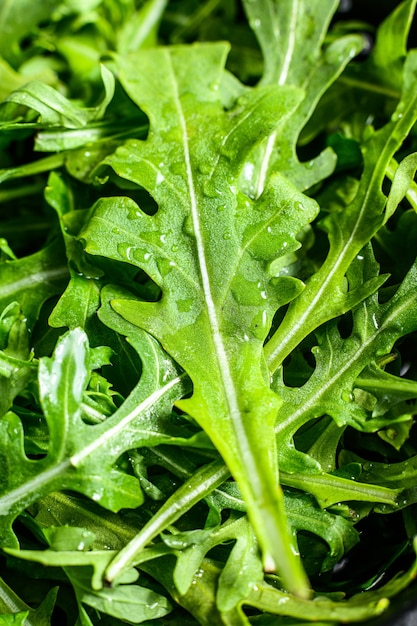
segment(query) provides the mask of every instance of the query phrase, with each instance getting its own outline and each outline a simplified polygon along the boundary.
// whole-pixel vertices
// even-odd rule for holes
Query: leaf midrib
[[[183,377],[176,377],[148,397],[132,411],[113,426],[108,429],[108,422],[97,426],[91,426],[96,434],[101,427],[105,431],[96,437],[79,452],[47,468],[34,477],[0,497],[0,507],[4,515],[9,512],[11,507],[23,499],[30,497],[30,501],[42,495],[44,487],[60,477],[71,469],[75,469],[83,463],[86,459],[119,435],[133,421],[143,412],[147,410],[157,402],[176,385],[181,383]],[[31,461],[35,464],[44,464],[49,461],[48,456],[42,461]],[[117,419],[117,412],[109,420]],[[65,452],[65,446],[59,453]]]
[[[201,288],[203,292],[208,319],[210,325],[214,351],[218,367],[219,376],[223,389],[223,394],[227,407],[228,413],[242,459],[228,459],[242,464],[243,458],[249,473],[258,474],[256,460],[253,455],[250,442],[243,422],[238,400],[238,395],[234,383],[233,378],[222,337],[215,304],[212,293],[208,266],[206,261],[205,248],[199,217],[198,202],[196,195],[190,153],[186,120],[183,111],[171,57],[168,51],[165,51],[168,69],[170,73],[172,88],[172,97],[176,110],[181,131],[183,155],[186,169],[186,180],[189,192],[191,216],[196,240],[197,258],[201,281]]]

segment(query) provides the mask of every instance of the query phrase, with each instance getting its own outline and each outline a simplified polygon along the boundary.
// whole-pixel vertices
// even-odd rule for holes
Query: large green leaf
[[[261,197],[256,201],[239,192],[237,182],[252,146],[278,127],[299,101],[299,90],[286,87],[261,88],[244,95],[230,111],[224,111],[218,91],[227,52],[225,43],[155,50],[118,60],[121,81],[132,98],[150,117],[150,131],[147,141],[129,141],[105,161],[121,176],[146,188],[158,203],[158,213],[149,217],[129,198],[101,199],[81,234],[89,254],[102,254],[105,241],[106,256],[142,267],[162,289],[162,298],[157,302],[114,300],[112,307],[125,318],[152,333],[189,375],[193,384],[192,398],[176,403],[201,425],[219,450],[240,485],[264,553],[281,570],[289,586],[302,592],[303,578],[289,545],[282,500],[277,485],[273,428],[280,401],[270,390],[263,367],[262,347],[276,309],[298,295],[303,284],[290,277],[274,278],[268,267],[273,260],[300,246],[294,235],[316,215],[316,203],[300,194],[279,172],[271,177]]]

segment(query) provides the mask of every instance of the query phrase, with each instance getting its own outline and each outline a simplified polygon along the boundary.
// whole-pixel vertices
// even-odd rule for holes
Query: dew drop
[[[403,113],[402,113],[397,110],[392,114],[391,119],[392,122],[397,122],[403,117]]]
[[[201,174],[206,175],[210,173],[211,171],[211,164],[208,162],[203,162],[199,164],[198,169]]]
[[[242,173],[243,177],[244,180],[250,183],[253,179],[255,168],[255,167],[254,163],[249,162],[244,165]]]
[[[193,305],[193,300],[192,298],[188,298],[186,299],[178,300],[177,303],[177,307],[179,312],[183,312],[186,313],[190,311]]]
[[[221,196],[221,191],[215,187],[211,181],[206,181],[203,185],[203,192],[206,197],[211,198],[215,198]]]
[[[143,215],[141,211],[137,208],[133,207],[129,207],[127,216],[129,220],[135,220],[141,218]]]
[[[131,245],[125,243],[121,243],[117,245],[117,250],[120,256],[129,260],[133,260],[135,258],[134,254],[135,250]]]
[[[144,252],[144,250],[140,248],[134,248],[134,249],[131,253],[134,259],[139,263],[143,263],[149,261],[151,257],[150,253],[146,252]]]
[[[185,233],[189,235],[194,236],[195,232],[194,231],[193,222],[191,216],[187,216],[184,220],[183,225],[183,229]]]

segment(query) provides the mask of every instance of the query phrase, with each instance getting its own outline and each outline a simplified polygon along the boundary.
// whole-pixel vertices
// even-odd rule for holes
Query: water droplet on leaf
[[[193,306],[193,302],[194,302],[192,298],[185,298],[187,299],[178,300],[177,303],[177,307],[179,312],[189,312]]]
[[[143,213],[141,211],[138,207],[129,207],[127,216],[129,220],[135,220],[140,218],[143,217]]]
[[[190,215],[185,218],[185,219],[183,223],[183,229],[186,234],[193,236],[195,235],[193,223],[191,216]]]
[[[128,244],[124,243],[121,243],[117,245],[117,250],[120,256],[124,259],[126,259],[130,261],[135,259],[134,253],[135,251],[134,247]]]

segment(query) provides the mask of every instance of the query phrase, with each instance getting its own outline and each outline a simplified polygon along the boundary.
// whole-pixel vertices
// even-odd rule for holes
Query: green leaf
[[[407,53],[408,45],[408,37],[412,24],[416,6],[416,0],[405,0],[396,7],[383,22],[378,29],[375,44],[369,60],[370,71],[377,74],[382,83],[395,89],[401,88],[403,62]]]
[[[168,560],[164,560],[143,565],[143,569],[156,577],[164,586],[179,605],[183,607],[201,623],[206,624],[214,623],[224,626],[248,626],[249,622],[240,607],[224,614],[217,608],[215,600],[220,570],[214,563],[206,559],[203,563],[198,573],[185,594],[180,594],[176,589],[172,581],[172,561]]]
[[[224,568],[220,575],[218,585],[219,585],[216,600],[217,605],[221,612],[226,612],[236,608],[246,597],[251,587],[263,578],[262,566],[258,556],[258,547],[251,526],[247,524],[237,536],[236,541]]]
[[[412,185],[417,167],[417,153],[412,153],[403,159],[395,171],[387,202],[385,214],[386,215],[385,220],[388,220],[395,211],[399,204],[404,198]]]
[[[35,550],[22,550],[10,548],[5,548],[5,552],[24,561],[37,562],[49,567],[79,568],[83,572],[89,572],[89,585],[92,590],[100,590],[102,587],[102,579],[103,573],[107,565],[116,552],[109,550],[100,550],[88,551],[74,549],[62,550],[51,549]],[[76,529],[84,534],[87,532],[83,529]],[[78,541],[80,541],[80,532],[78,532]],[[74,529],[71,529],[74,536]]]
[[[171,524],[176,521],[193,506],[217,487],[229,476],[229,472],[222,462],[215,461],[197,470],[170,498],[169,497],[147,524],[144,525],[140,531],[118,554],[109,565],[106,571],[106,580],[110,582],[118,578],[125,568],[130,566],[136,562],[143,548]]]
[[[78,572],[73,572],[70,568],[66,568],[66,572],[70,579],[74,587],[79,602],[92,607],[96,610],[124,621],[128,620],[129,623],[138,624],[150,620],[165,616],[171,611],[171,605],[168,600],[164,596],[144,587],[137,585],[118,585],[117,587],[104,589],[93,592],[86,583],[85,579]]]
[[[0,417],[6,413],[11,407],[15,398],[25,389],[34,374],[34,365],[32,361],[32,354],[29,345],[29,335],[26,320],[16,302],[6,307],[0,316]]]
[[[18,301],[22,310],[28,321],[28,325],[32,328],[45,301],[59,292],[68,279],[68,269],[62,254],[62,244],[60,240],[56,239],[37,253],[15,260],[0,262],[0,307],[3,308],[14,301]]]
[[[329,236],[330,250],[322,266],[309,280],[303,293],[290,304],[287,314],[280,326],[268,343],[265,350],[270,369],[274,372],[289,353],[311,332],[325,322],[346,312],[369,295],[379,286],[377,280],[366,282],[355,289],[345,291],[345,274],[355,258],[383,224],[385,219],[386,198],[382,190],[382,185],[391,160],[416,120],[416,106],[417,96],[413,85],[417,74],[417,54],[411,51],[407,57],[404,67],[404,79],[402,97],[389,123],[378,131],[372,132],[363,144],[364,158],[364,169],[356,195],[348,204],[342,213],[329,214],[321,224]]]
[[[113,555],[113,551],[84,551],[78,546],[78,550],[59,551],[56,546],[50,550],[35,551],[27,550],[7,550],[8,553],[25,560],[38,562],[50,566],[61,566],[73,585],[78,601],[106,614],[134,623],[139,623],[165,615],[170,612],[171,606],[167,599],[151,590],[136,584],[119,584],[112,588],[101,588],[101,576],[106,565]],[[68,543],[69,533],[74,537],[78,534],[77,542],[87,534],[84,529],[68,529],[58,530],[62,540],[65,531],[66,536],[65,543]],[[129,582],[135,581],[137,577],[137,572],[133,570],[133,576]],[[33,620],[34,626],[42,626],[42,622]],[[94,574],[91,579],[90,567],[94,568]],[[51,530],[47,533],[51,536]]]
[[[121,622],[166,625],[332,624],[373,622],[416,577],[412,542],[416,531],[416,286],[417,186],[415,181],[417,56],[410,32],[417,0],[403,0],[379,26],[382,6],[372,14],[372,24],[344,19],[335,0],[205,0],[122,0],[63,0],[52,5],[0,0],[0,99],[9,99],[0,105],[0,547],[0,623],[49,626],[64,616],[74,626],[118,626]],[[370,33],[375,43],[359,56]],[[307,599],[306,575],[316,590]]]
[[[93,426],[84,424],[80,417],[83,392],[88,381],[88,345],[85,333],[79,329],[73,329],[58,341],[53,357],[40,359],[39,372],[40,398],[49,430],[50,438],[48,453],[43,459],[34,461],[27,458],[23,446],[23,433],[21,421],[12,413],[6,414],[0,424],[1,432],[1,450],[3,474],[0,502],[3,512],[1,531],[3,545],[15,545],[16,541],[10,526],[17,514],[43,495],[61,489],[69,489],[86,495],[110,510],[116,511],[123,507],[134,507],[142,504],[143,498],[137,479],[113,467],[117,460],[124,451],[143,444],[154,445],[161,443],[190,443],[187,439],[170,435],[169,418],[173,401],[184,393],[181,379],[172,372],[162,381],[151,376],[139,382],[127,401],[109,419]],[[149,382],[152,381],[154,391],[149,395]],[[146,388],[145,397],[141,395]]]
[[[141,9],[135,12],[128,21],[127,19],[118,33],[118,41],[117,50],[119,54],[127,54],[137,50],[142,47],[149,47],[157,44],[157,32],[160,21],[167,5],[167,0],[148,0]]]
[[[305,531],[326,542],[329,548],[320,565],[319,571],[323,572],[331,570],[334,566],[359,540],[359,535],[353,525],[352,521],[341,516],[321,509],[310,495],[294,491],[286,490],[285,495],[286,506],[292,526],[297,532]]]
[[[55,126],[73,128],[80,128],[92,120],[100,119],[104,113],[114,94],[115,81],[112,73],[103,65],[100,69],[105,90],[105,94],[101,103],[95,107],[83,108],[73,103],[55,89],[41,82],[32,81],[11,93],[3,102],[1,115],[3,123],[12,120],[19,110],[19,105],[32,109],[39,114],[41,123],[47,126]]]
[[[356,379],[369,364],[373,363],[377,356],[389,354],[398,338],[416,329],[416,322],[414,314],[416,298],[415,286],[417,266],[414,264],[392,298],[383,304],[379,304],[377,295],[371,296],[355,309],[353,330],[348,338],[342,339],[336,325],[328,325],[318,334],[319,344],[313,350],[316,363],[314,371],[308,381],[301,388],[288,388],[277,380],[278,385],[277,389],[284,401],[276,428],[277,435],[290,431],[294,434],[302,424],[309,420],[327,414],[331,416],[339,426],[350,425],[363,431],[372,432],[385,425],[383,417],[379,417],[355,401],[354,389],[356,385]],[[359,263],[366,263],[366,257],[362,257]]]
[[[55,604],[58,588],[51,589],[40,605],[35,609],[33,609],[20,599],[4,580],[0,578],[0,624],[6,626],[14,624],[25,626],[49,626]]]
[[[317,156],[302,164],[299,160],[296,147],[301,131],[311,116],[321,96],[337,78],[351,59],[362,50],[364,43],[360,36],[350,36],[339,39],[324,47],[324,40],[330,22],[338,4],[336,0],[305,2],[266,0],[262,2],[247,0],[244,5],[250,24],[258,39],[264,58],[264,71],[261,84],[297,85],[305,91],[304,97],[290,117],[269,136],[255,153],[245,170],[244,188],[253,197],[258,197],[262,192],[269,172],[281,171],[302,191],[311,187],[334,171],[336,160],[332,150],[326,149]],[[303,46],[297,45],[302,40]]]
[[[49,17],[51,12],[55,7],[57,3],[53,0],[47,0],[41,4],[34,3],[29,0],[19,0],[16,2],[11,3],[7,1],[2,2],[0,6],[0,27],[2,34],[0,46],[0,54],[9,60],[13,60],[20,55],[19,45],[22,39],[26,36],[43,20]]]
[[[130,95],[150,117],[151,130],[147,142],[131,141],[106,160],[118,174],[146,188],[158,203],[159,211],[148,217],[132,200],[125,198],[99,201],[90,220],[80,234],[90,254],[101,254],[106,240],[106,256],[141,267],[162,288],[163,296],[159,302],[114,301],[112,305],[119,314],[154,335],[191,378],[195,389],[192,398],[176,403],[203,427],[221,453],[241,487],[265,554],[280,564],[288,585],[303,587],[299,566],[281,538],[288,535],[282,503],[276,484],[272,429],[279,403],[264,377],[262,346],[276,309],[298,295],[302,284],[291,277],[274,278],[268,271],[269,264],[279,256],[300,246],[294,236],[316,213],[316,204],[302,195],[278,173],[270,179],[263,195],[256,202],[239,192],[236,185],[247,155],[255,142],[268,135],[276,123],[290,112],[298,101],[298,91],[292,88],[264,88],[243,96],[234,109],[224,113],[217,91],[228,47],[223,44],[193,46],[192,55],[187,47],[153,50],[128,59],[118,59],[121,81]],[[158,77],[150,79],[150,67],[158,67]],[[144,69],[143,74],[135,75],[134,68],[139,62]],[[166,142],[169,138],[170,160],[166,156]],[[210,144],[201,141],[206,135],[212,138]],[[199,114],[199,106],[204,102],[204,114]],[[164,100],[157,98],[161,90],[165,93]]]

